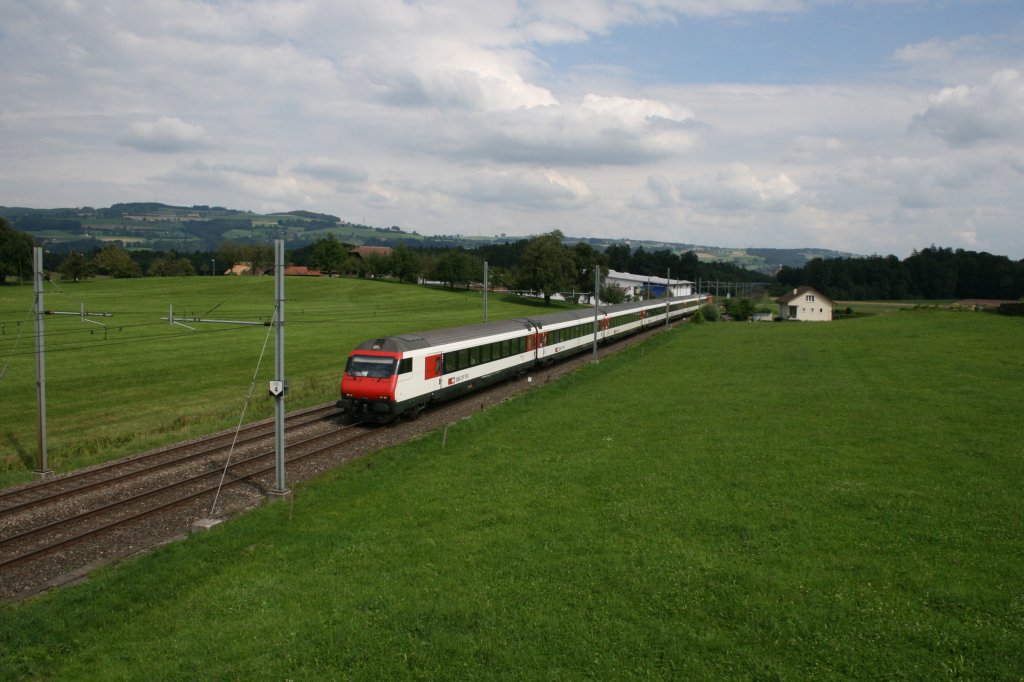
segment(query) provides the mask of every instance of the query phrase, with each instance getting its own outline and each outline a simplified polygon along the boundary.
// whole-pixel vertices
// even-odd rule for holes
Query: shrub
[[[720,314],[718,306],[712,303],[709,303],[702,306],[699,310],[702,313],[705,320],[713,322],[720,320]]]

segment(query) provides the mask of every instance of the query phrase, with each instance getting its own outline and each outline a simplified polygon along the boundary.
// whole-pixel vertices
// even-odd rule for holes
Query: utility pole
[[[598,323],[600,275],[600,265],[595,270],[594,295],[594,336],[592,352],[592,364],[597,364],[598,360],[597,353],[598,343],[599,323]]]
[[[484,260],[483,283],[483,321],[488,323],[488,301],[489,277],[488,262]]]
[[[276,441],[275,474],[275,487],[269,492],[271,497],[284,497],[290,494],[285,481],[285,442],[284,431],[286,383],[284,369],[284,331],[285,309],[284,278],[284,241],[279,239],[274,241],[275,249],[275,365],[275,379],[271,384],[271,393],[275,398],[275,437]]]
[[[669,267],[667,270],[666,285],[666,314],[665,323],[666,329],[669,325],[669,321],[671,308],[670,299],[672,296],[671,271]]]
[[[37,390],[38,438],[38,460],[37,467],[33,472],[38,478],[45,478],[53,475],[53,470],[49,468],[47,459],[46,426],[45,371],[43,308],[43,255],[41,247],[33,247],[33,271],[35,302],[36,358]]]

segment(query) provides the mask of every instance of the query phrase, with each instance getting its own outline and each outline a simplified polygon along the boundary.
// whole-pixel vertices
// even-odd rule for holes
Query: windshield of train
[[[346,371],[349,375],[357,377],[385,378],[390,376],[394,373],[395,363],[395,359],[391,357],[360,355],[353,355],[348,360]]]

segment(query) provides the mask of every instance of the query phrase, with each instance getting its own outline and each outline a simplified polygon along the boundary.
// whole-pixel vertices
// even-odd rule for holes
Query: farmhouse
[[[788,293],[775,299],[779,306],[778,318],[783,319],[803,321],[831,321],[833,317],[833,301],[823,294],[812,287],[804,286],[793,289],[790,293]]]
[[[366,258],[373,254],[377,254],[381,256],[389,256],[392,252],[392,247],[374,246],[360,246],[350,250],[348,254],[362,260],[366,260]]]
[[[263,273],[256,270],[255,271],[252,262],[241,262],[233,265],[230,269],[226,270],[223,274],[228,275],[250,275],[261,274]]]
[[[609,270],[606,280],[606,284],[616,284],[625,290],[627,296],[646,299],[664,296],[667,288],[672,296],[681,296],[693,294],[693,282],[685,280],[668,279],[664,278],[626,273]]]

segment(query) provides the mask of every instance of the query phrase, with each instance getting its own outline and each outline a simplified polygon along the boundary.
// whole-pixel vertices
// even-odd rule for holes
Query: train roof
[[[358,345],[355,350],[379,350],[393,352],[399,352],[439,346],[482,337],[524,331],[531,328],[529,320],[522,318],[509,320],[503,320],[392,336],[368,340]]]
[[[564,311],[528,318],[542,328],[564,322],[593,320],[595,310],[591,307]],[[611,305],[598,306],[599,315],[615,314],[666,305],[665,299],[656,299]],[[688,299],[685,297],[676,297],[669,299],[670,303]]]
[[[593,308],[580,308],[530,317],[518,318],[439,329],[371,339],[360,343],[355,350],[371,350],[393,352],[402,352],[445,345],[485,337],[519,332],[537,327],[541,329],[561,323],[592,320],[594,315]],[[659,299],[606,306],[599,306],[599,313],[603,315],[642,309],[665,304],[665,299]],[[676,297],[668,301],[672,302],[685,299]]]
[[[593,308],[581,309],[570,310],[553,313],[527,318],[537,326],[541,328],[564,322],[570,322],[582,320],[593,319],[594,315]],[[601,312],[603,315],[604,311],[602,308]]]

